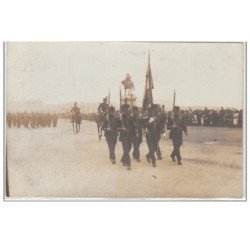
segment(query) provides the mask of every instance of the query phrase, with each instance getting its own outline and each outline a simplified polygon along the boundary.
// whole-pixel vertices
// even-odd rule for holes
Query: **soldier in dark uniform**
[[[157,150],[157,141],[158,133],[156,127],[156,118],[154,115],[154,106],[153,104],[147,108],[147,115],[143,117],[144,122],[145,126],[146,140],[149,151],[146,157],[149,164],[151,162],[153,167],[156,167],[156,161],[155,154]]]
[[[121,104],[121,113],[126,115],[130,110],[130,106],[127,102],[127,98],[125,98],[125,102],[122,106]]]
[[[180,114],[180,107],[175,105],[173,115],[172,117],[169,117],[168,122],[167,129],[170,130],[170,136],[169,134],[170,139],[172,139],[174,149],[173,150],[171,156],[172,160],[175,161],[175,157],[176,157],[179,165],[182,165],[181,159],[180,148],[181,144],[182,146],[183,135],[183,131],[187,136],[187,128],[184,120]]]
[[[123,150],[123,154],[121,160],[121,161],[123,164],[123,166],[126,166],[129,171],[131,168],[131,164],[130,155],[129,155],[132,145],[132,139],[131,128],[132,130],[131,121],[131,117],[127,116],[123,116],[121,119],[121,126],[119,129],[120,134],[119,141],[121,141]]]
[[[132,154],[134,159],[138,162],[140,162],[140,150],[139,150],[141,142],[142,142],[142,123],[138,107],[134,106],[132,109],[132,125],[131,132],[133,148],[133,152]]]
[[[158,105],[155,104],[154,107],[154,114],[156,118],[156,132],[157,148],[156,153],[158,161],[159,160],[163,160],[162,155],[160,147],[160,142],[161,136],[164,132],[165,133],[166,122],[167,120],[167,115],[165,109],[165,108],[164,104],[162,108]]]
[[[103,98],[103,102],[99,104],[98,111],[101,115],[107,112],[108,109],[107,98]]]
[[[115,108],[111,106],[108,110],[108,115],[104,120],[103,125],[103,129],[105,133],[104,135],[105,135],[109,150],[109,158],[114,165],[116,163],[115,148],[117,142],[118,130],[119,126],[120,128],[120,121],[115,115]]]
[[[131,163],[130,156],[129,154],[132,147],[132,125],[131,112],[130,107],[127,102],[127,98],[125,98],[125,102],[121,107],[121,128],[119,129],[120,133],[119,141],[121,141],[123,149],[123,155],[121,159],[121,161],[125,167],[126,166],[129,171],[131,168]]]

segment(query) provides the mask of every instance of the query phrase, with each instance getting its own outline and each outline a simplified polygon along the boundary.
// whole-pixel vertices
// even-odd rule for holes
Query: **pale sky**
[[[119,103],[119,88],[127,73],[131,74],[135,89],[135,94],[138,98],[137,106],[141,106],[144,91],[148,54],[149,49],[151,53],[151,67],[154,85],[153,95],[156,103],[167,104],[172,103],[174,88],[176,92],[176,104],[182,106],[221,106],[241,108],[243,104],[244,49],[244,43],[161,43],[127,42],[43,42],[30,43],[13,42],[7,43],[6,62],[6,88],[7,102],[38,100],[53,104],[78,101],[79,102],[99,102],[111,91],[111,102]]]

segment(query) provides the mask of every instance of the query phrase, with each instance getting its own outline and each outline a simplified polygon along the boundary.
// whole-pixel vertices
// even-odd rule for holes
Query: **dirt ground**
[[[153,168],[146,160],[147,146],[144,138],[141,148],[141,164],[132,160],[132,170],[128,171],[120,162],[122,151],[121,142],[117,143],[116,149],[117,163],[113,166],[108,159],[108,148],[104,138],[99,142],[95,122],[83,121],[82,128],[79,134],[74,134],[69,121],[59,120],[58,128],[40,128],[34,130],[30,128],[7,128],[7,159],[9,182],[9,192],[11,197],[58,197],[81,198],[241,198],[243,191],[243,168],[242,129],[193,127],[189,127],[189,135],[184,137],[184,144],[182,148],[183,165],[179,166],[170,159],[172,145],[167,136],[163,136],[160,144],[164,160],[157,161],[157,167]]]

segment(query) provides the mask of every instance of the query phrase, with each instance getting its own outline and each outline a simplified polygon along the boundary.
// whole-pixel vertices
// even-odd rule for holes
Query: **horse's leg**
[[[78,127],[77,123],[75,124],[76,134],[78,133]]]
[[[80,124],[77,124],[77,133],[81,132],[80,131]]]

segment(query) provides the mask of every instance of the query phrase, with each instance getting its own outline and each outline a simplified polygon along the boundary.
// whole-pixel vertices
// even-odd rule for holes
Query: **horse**
[[[76,112],[76,113],[72,115],[72,124],[74,133],[77,133],[75,134],[79,133],[80,129],[81,119],[82,119],[81,112],[80,111]]]
[[[102,135],[103,129],[103,124],[104,118],[102,114],[98,113],[96,117],[95,118],[95,122],[97,123],[97,127],[99,140],[101,140],[101,138],[103,134]]]

